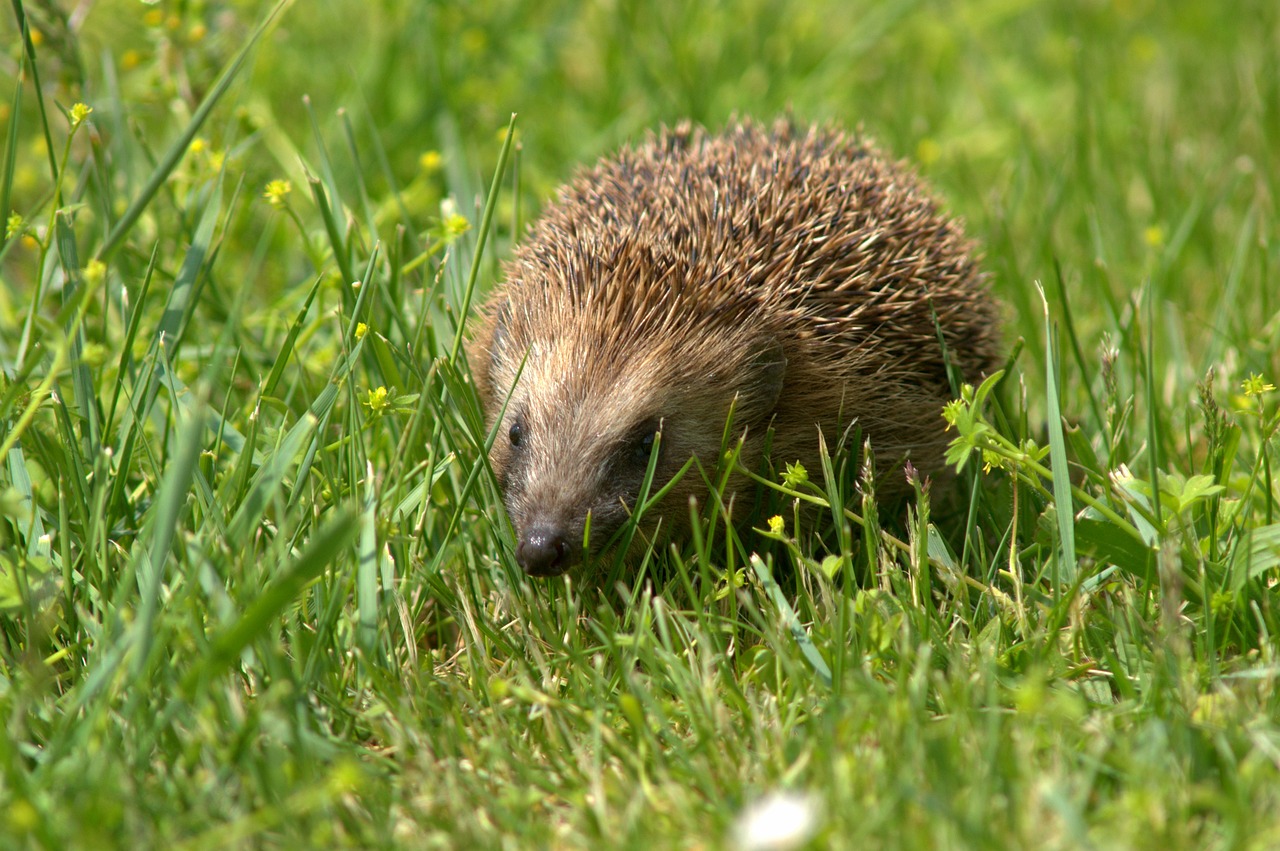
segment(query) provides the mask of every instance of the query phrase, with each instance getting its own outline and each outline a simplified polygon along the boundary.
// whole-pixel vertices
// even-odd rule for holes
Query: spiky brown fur
[[[773,427],[772,458],[778,466],[797,459],[816,472],[819,428],[832,442],[853,422],[869,437],[885,477],[907,457],[925,473],[940,468],[945,440],[940,410],[951,394],[934,315],[958,372],[972,382],[996,364],[998,316],[966,239],[909,169],[888,161],[867,142],[834,130],[743,122],[715,135],[685,126],[665,131],[580,173],[546,210],[506,268],[506,280],[486,306],[468,357],[490,423],[508,403],[491,458],[522,547],[551,528],[567,542],[570,552],[519,559],[533,573],[558,573],[577,560],[588,513],[594,550],[626,519],[643,473],[643,434],[661,428],[657,484],[663,483],[693,455],[714,468],[730,406],[736,432],[745,434],[743,462],[757,465],[766,431]],[[653,516],[676,536],[688,526],[688,498],[706,495],[699,475],[685,476]],[[518,418],[518,446],[509,438]]]

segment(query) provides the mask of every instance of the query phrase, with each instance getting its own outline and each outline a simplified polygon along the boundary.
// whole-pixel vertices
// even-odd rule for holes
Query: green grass
[[[9,222],[0,253],[0,847],[728,847],[745,807],[780,790],[802,795],[817,816],[812,847],[1265,848],[1280,845],[1280,480],[1280,413],[1280,227],[1280,8],[1273,3],[791,3],[307,2],[278,10],[259,4],[101,2],[69,8],[15,1],[0,30],[0,212]],[[985,407],[972,394],[953,407],[958,494],[915,502],[904,519],[854,489],[858,469],[788,485],[843,520],[821,543],[784,497],[785,529],[752,537],[765,559],[716,545],[732,532],[715,522],[683,557],[660,555],[623,605],[567,583],[524,580],[480,446],[486,438],[459,353],[459,317],[491,284],[523,225],[574,167],[662,122],[786,111],[856,126],[917,164],[983,245],[1015,358]]]

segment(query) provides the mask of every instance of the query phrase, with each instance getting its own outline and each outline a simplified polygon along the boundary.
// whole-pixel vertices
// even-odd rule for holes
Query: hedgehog
[[[729,437],[746,470],[796,463],[818,470],[821,442],[860,430],[882,471],[909,463],[923,473],[942,471],[946,439],[941,411],[952,395],[952,374],[974,383],[996,367],[999,315],[972,244],[908,166],[889,160],[865,137],[828,126],[801,126],[788,119],[768,125],[742,120],[717,133],[686,124],[664,129],[578,173],[545,210],[504,267],[504,279],[484,305],[467,351],[473,382],[495,439],[489,457],[515,533],[515,559],[528,576],[557,576],[606,554],[635,508],[647,475],[653,493],[668,489],[642,516],[649,537],[675,542],[689,534],[691,501],[708,499],[707,476],[687,472],[690,459],[714,471]],[[728,491],[748,483],[738,472]]]

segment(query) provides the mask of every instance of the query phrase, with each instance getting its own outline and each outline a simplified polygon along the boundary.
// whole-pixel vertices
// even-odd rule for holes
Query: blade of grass
[[[1146,324],[1145,359],[1143,372],[1144,396],[1146,401],[1147,439],[1147,456],[1151,490],[1153,518],[1157,531],[1162,530],[1164,525],[1161,503],[1160,475],[1161,463],[1161,446],[1158,415],[1159,399],[1155,377],[1155,289],[1149,281],[1145,288],[1145,313]]]
[[[6,220],[10,213],[11,196],[17,156],[17,151],[21,113],[25,57],[20,52],[14,88],[14,92],[9,111],[9,124],[4,153],[3,174],[0,178],[0,217]],[[0,259],[2,259],[8,239],[8,227],[0,228]]]
[[[46,89],[40,84],[39,67],[36,60],[35,47],[31,34],[29,20],[26,15],[22,0],[11,0],[15,13],[25,55],[28,63],[26,67],[31,72],[34,92],[52,178],[56,186],[58,182],[59,172],[57,162],[57,155],[52,138],[44,99]],[[17,80],[21,81],[21,65]],[[61,206],[60,199],[55,202],[55,206]]]
[[[150,545],[141,557],[137,572],[139,591],[138,617],[133,628],[138,651],[133,660],[133,676],[142,676],[149,661],[151,646],[156,636],[155,622],[166,564],[169,560],[169,550],[178,531],[181,516],[191,489],[192,480],[200,453],[205,426],[203,415],[186,418],[181,424],[177,453],[167,461],[153,507],[155,512],[141,538],[150,538]]]
[[[378,563],[377,540],[377,496],[375,490],[375,476],[372,464],[366,462],[365,473],[364,505],[360,518],[360,533],[356,571],[356,590],[358,623],[357,636],[360,647],[373,664],[382,665],[378,656],[378,584],[377,571]]]
[[[1058,354],[1058,329],[1051,320],[1048,303],[1042,287],[1037,283],[1044,309],[1046,336],[1046,373],[1047,427],[1049,435],[1051,468],[1053,473],[1053,490],[1060,545],[1060,556],[1055,562],[1063,572],[1059,573],[1057,567],[1052,578],[1054,595],[1060,594],[1062,583],[1074,582],[1078,564],[1076,556],[1074,514],[1070,473],[1066,453],[1066,446],[1060,402],[1060,368]]]
[[[1088,368],[1076,330],[1060,259],[1055,255],[1053,262],[1060,304],[1068,339],[1077,368],[1082,376],[1087,376]],[[1099,403],[1090,381],[1082,381],[1095,425],[1100,429],[1104,421]]]
[[[516,114],[512,113],[486,202],[483,211],[475,249],[458,315],[458,323],[449,355],[450,362],[457,362],[461,350],[465,327],[479,274],[480,265],[486,245],[502,181],[513,142],[516,118]]]
[[[92,377],[89,367],[83,360],[84,342],[83,327],[66,330],[70,338],[70,364],[75,403],[83,422],[82,444],[84,455],[88,457],[95,455],[100,443],[100,415]],[[74,299],[85,284],[78,260],[75,236],[67,212],[59,211],[56,216],[56,241],[66,283],[64,287],[68,297]],[[92,294],[86,293],[84,298],[90,298]]]
[[[831,670],[814,645],[812,640],[804,629],[782,590],[775,581],[766,563],[757,554],[751,554],[750,562],[757,577],[776,609],[784,625],[788,629],[806,661],[824,685],[830,687],[834,683]]]

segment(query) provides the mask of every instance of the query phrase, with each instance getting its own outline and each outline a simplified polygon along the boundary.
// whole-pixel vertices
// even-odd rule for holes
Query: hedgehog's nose
[[[533,526],[520,540],[516,553],[517,561],[526,574],[536,577],[554,577],[562,574],[572,565],[572,551],[564,535],[559,529],[549,526]]]

